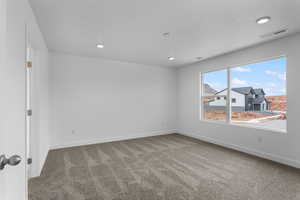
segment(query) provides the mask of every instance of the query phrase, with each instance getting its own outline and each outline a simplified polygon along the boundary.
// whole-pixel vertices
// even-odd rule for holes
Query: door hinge
[[[29,68],[33,67],[32,66],[32,62],[31,61],[27,61],[26,63],[26,67]]]
[[[29,165],[32,164],[32,158],[28,158],[27,161],[28,166]]]
[[[30,109],[29,110],[28,109],[26,113],[27,115],[28,116],[32,116],[32,110]]]

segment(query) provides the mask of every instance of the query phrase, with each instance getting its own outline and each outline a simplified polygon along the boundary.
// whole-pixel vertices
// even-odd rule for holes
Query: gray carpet
[[[30,200],[300,200],[300,170],[289,167],[203,142],[187,137],[175,134],[169,135],[92,145],[50,151],[41,176],[30,180],[29,187]]]

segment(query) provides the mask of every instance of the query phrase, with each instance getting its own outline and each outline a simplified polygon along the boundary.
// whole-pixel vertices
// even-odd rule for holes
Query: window
[[[227,104],[226,98],[227,94],[227,70],[220,70],[218,71],[210,72],[202,74],[202,86],[203,90],[202,95],[202,102],[203,108],[202,117],[204,120],[225,121],[227,120],[227,108],[226,110]]]
[[[280,58],[271,60],[237,67],[228,68],[228,69],[205,73],[202,73],[202,120],[226,121],[232,124],[240,125],[244,125],[282,131],[286,131],[287,111],[286,82],[286,60],[285,56]],[[231,98],[231,103],[226,100]],[[229,94],[230,98],[226,98]],[[227,90],[231,87],[230,91]]]

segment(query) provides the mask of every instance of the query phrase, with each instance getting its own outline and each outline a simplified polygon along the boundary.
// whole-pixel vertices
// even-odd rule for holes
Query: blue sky
[[[240,87],[251,86],[254,88],[263,88],[267,96],[278,95],[286,95],[286,57],[276,59],[238,67],[231,68],[232,72],[232,87]],[[211,72],[203,74],[204,82],[208,84],[215,89],[219,91],[227,87],[227,70],[221,70],[219,71]]]

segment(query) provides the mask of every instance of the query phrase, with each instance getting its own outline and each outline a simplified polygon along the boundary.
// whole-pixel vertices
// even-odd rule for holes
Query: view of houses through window
[[[286,58],[283,57],[273,60],[237,67],[205,73],[202,74],[202,120],[225,121],[230,121],[232,124],[247,125],[269,129],[286,131],[287,111],[286,82]],[[228,93],[231,98],[229,103]],[[228,88],[232,89],[228,92]],[[230,79],[228,82],[228,76]]]
[[[227,119],[227,107],[226,109],[227,101],[227,94],[228,93],[224,92],[221,94],[216,94],[221,91],[225,91],[227,88],[227,70],[221,70],[217,71],[205,73],[202,77],[203,79],[202,86],[202,91],[203,89],[202,96],[202,103],[203,107],[202,118],[205,120],[211,120],[226,121]],[[214,105],[217,104],[219,105]]]

